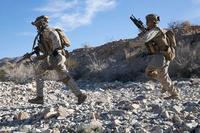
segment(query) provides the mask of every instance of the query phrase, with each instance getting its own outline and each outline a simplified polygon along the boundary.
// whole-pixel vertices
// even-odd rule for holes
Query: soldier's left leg
[[[178,97],[178,90],[174,87],[172,82],[168,74],[168,70],[169,64],[170,62],[166,60],[164,56],[161,54],[157,54],[152,56],[152,59],[149,64],[147,68],[146,67],[146,72],[147,76],[148,76],[159,81],[160,81],[160,82],[163,87],[161,91],[162,92],[168,91],[171,95],[173,97]]]
[[[168,69],[169,65],[167,63],[166,65],[159,69],[158,68],[158,73],[157,80],[160,81],[161,85],[163,86],[163,90],[164,90],[168,91],[171,96],[169,97],[171,98],[175,98],[175,99],[179,98],[179,92],[177,88],[175,87],[174,86],[171,79],[170,78],[168,73]]]
[[[67,85],[72,92],[78,99],[78,104],[80,104],[84,102],[86,100],[87,96],[81,92],[78,86],[74,80],[70,75],[68,70],[67,69],[65,64],[64,61],[62,61],[56,66],[56,70],[59,76],[59,80],[61,81],[66,85]]]
[[[30,103],[39,104],[43,104],[44,102],[44,98],[43,100],[44,95],[43,92],[44,84],[43,75],[46,71],[46,67],[48,67],[47,63],[45,62],[47,61],[43,61],[40,63],[37,64],[39,65],[34,65],[35,76],[36,82],[36,86],[37,94],[36,98],[30,99],[27,101]]]

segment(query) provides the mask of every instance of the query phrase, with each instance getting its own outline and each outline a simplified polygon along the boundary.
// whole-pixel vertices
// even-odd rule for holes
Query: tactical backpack
[[[165,34],[166,34],[167,44],[168,42],[169,48],[168,47],[167,51],[164,52],[164,54],[167,60],[171,60],[170,61],[174,59],[176,54],[175,52],[176,44],[175,34],[172,30],[168,30]]]
[[[64,31],[58,28],[55,29],[55,30],[59,35],[59,36],[61,43],[63,49],[65,46],[68,47],[70,46],[70,42],[68,38],[65,34]]]
[[[58,33],[60,39],[62,48],[64,49],[65,46],[68,47],[70,46],[70,42],[68,38],[65,34],[64,31],[58,28],[55,28],[57,29],[53,29]],[[37,43],[39,36],[40,38],[41,32],[39,32],[36,36],[33,43],[32,49],[33,51]]]

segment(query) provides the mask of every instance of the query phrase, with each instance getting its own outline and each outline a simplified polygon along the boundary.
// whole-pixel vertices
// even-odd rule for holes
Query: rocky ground
[[[120,82],[105,83],[94,83],[83,81],[79,81],[79,86],[81,87],[82,91],[86,93],[88,97],[87,101],[81,105],[76,105],[77,99],[62,83],[51,81],[45,81],[45,104],[42,106],[34,105],[27,103],[27,100],[35,96],[35,82],[21,85],[13,82],[0,82],[0,132],[38,132],[49,133],[68,132],[72,133],[77,132],[97,132],[130,133],[183,133],[187,133],[191,132],[196,133],[200,133],[200,79],[186,79],[188,80],[175,81],[176,86],[181,89],[181,100],[166,100],[162,97],[168,96],[160,93],[160,84],[150,81],[142,83],[143,82],[128,82],[124,83]]]
[[[152,81],[147,81],[144,71],[151,57],[144,54],[143,43],[139,42],[140,38],[128,39],[110,42],[98,47],[92,47],[88,46],[72,51],[66,63],[71,75],[76,79],[83,92],[87,94],[88,98],[84,104],[80,105],[76,105],[77,99],[61,82],[45,81],[45,104],[42,106],[29,104],[27,101],[35,96],[35,82],[30,82],[34,77],[33,64],[25,61],[21,64],[15,64],[22,57],[12,58],[6,58],[0,59],[0,132],[36,132],[51,133],[64,132],[75,133],[80,132],[91,133],[93,132],[114,133],[200,133],[200,78],[194,79],[194,77],[200,77],[200,25],[192,25],[185,23],[171,25],[176,35],[177,44],[176,53],[176,58],[171,62],[169,70],[170,76],[176,79],[187,78],[175,82],[175,85],[181,89],[181,100],[168,100],[164,99],[168,94],[160,94],[160,84]],[[46,76],[47,79],[58,79],[54,72]],[[13,82],[3,82],[8,80]],[[126,82],[128,81],[138,81],[136,82]],[[117,80],[122,82],[113,82]]]

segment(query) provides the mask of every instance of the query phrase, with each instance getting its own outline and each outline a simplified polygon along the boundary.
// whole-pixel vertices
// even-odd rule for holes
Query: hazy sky
[[[98,46],[110,41],[128,38],[134,38],[137,34],[138,30],[128,18],[132,14],[144,21],[145,15],[151,13],[155,13],[159,15],[161,19],[160,26],[163,27],[167,27],[169,22],[174,21],[179,21],[188,20],[196,24],[200,24],[200,0],[1,0],[0,9],[0,40],[1,38],[0,47],[1,50],[0,54],[0,58],[7,57],[13,57],[20,56],[27,52],[30,52],[32,47],[33,41],[36,34],[36,29],[30,24],[37,16],[44,15],[48,15],[50,18],[50,26],[62,27],[72,42],[72,46],[69,50],[83,47],[86,44],[92,46]]]

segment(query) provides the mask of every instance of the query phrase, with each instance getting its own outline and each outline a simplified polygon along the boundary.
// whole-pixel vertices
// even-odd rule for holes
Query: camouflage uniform
[[[65,52],[62,46],[59,34],[58,33],[55,29],[51,28],[50,28],[46,25],[42,27],[42,29],[37,29],[40,30],[40,34],[38,44],[38,46],[43,57],[39,64],[35,67],[36,83],[37,93],[37,97],[34,99],[29,100],[30,103],[37,103],[42,104],[43,102],[43,93],[44,81],[42,77],[43,74],[48,70],[56,70],[59,76],[59,80],[61,81],[68,86],[71,91],[78,97],[78,104],[82,103],[86,98],[86,95],[82,94],[77,85],[73,79],[69,74],[69,72],[66,67],[65,62],[66,61]],[[46,16],[42,16],[38,17],[43,19]],[[36,25],[37,28],[40,28],[40,27]],[[36,21],[37,23],[37,19],[38,19],[37,17]]]
[[[163,87],[161,92],[163,92],[167,91],[172,95],[168,98],[179,98],[179,93],[177,88],[175,88],[169,76],[168,71],[170,61],[166,59],[166,58],[164,55],[165,51],[167,50],[169,45],[168,44],[166,37],[166,36],[163,30],[157,26],[157,22],[158,20],[154,17],[157,17],[153,14],[150,14],[149,16],[148,14],[146,18],[148,22],[150,20],[148,19],[153,19],[155,23],[155,26],[150,29],[147,30],[149,30],[146,34],[146,40],[145,45],[146,45],[148,50],[151,55],[151,59],[152,58],[145,71],[145,72],[147,76],[156,80],[160,81]],[[150,34],[149,36],[147,35]]]

